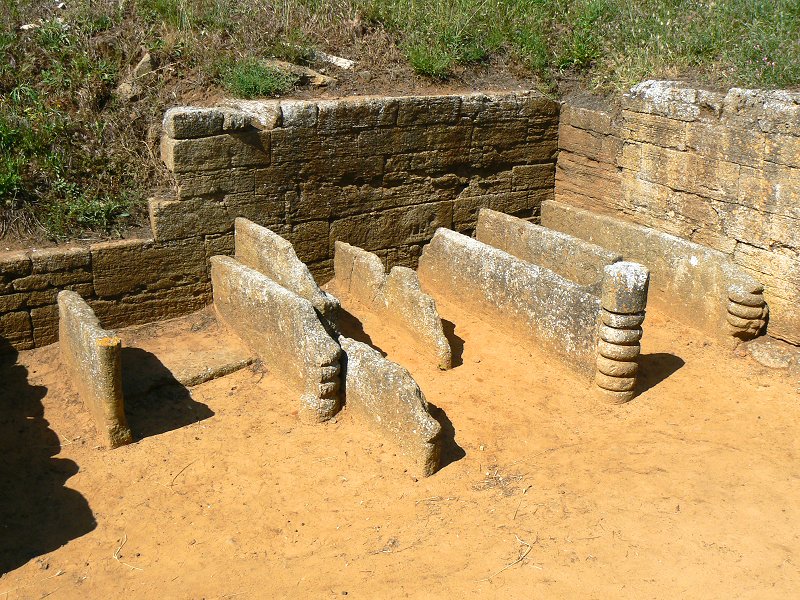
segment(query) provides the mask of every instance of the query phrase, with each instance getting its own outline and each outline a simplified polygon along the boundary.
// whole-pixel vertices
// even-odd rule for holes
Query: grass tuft
[[[299,79],[297,76],[282,71],[278,69],[264,64],[256,59],[243,59],[223,68],[223,72],[221,81],[224,88],[236,96],[247,99],[261,97],[279,96],[286,93],[296,85]]]

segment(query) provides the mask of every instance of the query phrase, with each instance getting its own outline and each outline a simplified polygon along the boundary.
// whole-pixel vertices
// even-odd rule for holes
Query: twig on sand
[[[537,536],[533,543],[529,543],[523,540],[516,535],[514,536],[518,542],[524,549],[516,560],[506,565],[495,573],[484,579],[478,580],[480,582],[488,582],[493,578],[521,562],[525,559],[532,550],[532,546],[538,542],[538,533]]]
[[[113,558],[120,563],[132,569],[136,570],[143,571],[143,569],[129,564],[121,560],[119,554],[121,550],[127,542],[127,534],[123,532],[123,538],[120,545],[113,554]]]
[[[176,479],[190,466],[196,462],[197,462],[197,458],[183,467],[173,478],[170,484],[170,487],[174,486]]]
[[[525,494],[531,486],[529,485],[523,489],[522,495],[523,497],[521,497],[517,507],[511,520],[515,520],[520,507],[521,507],[522,502]]]

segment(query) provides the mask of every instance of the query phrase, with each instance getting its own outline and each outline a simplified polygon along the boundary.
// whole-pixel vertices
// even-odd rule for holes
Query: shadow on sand
[[[654,387],[669,377],[685,365],[685,361],[679,357],[675,355],[667,353],[653,353],[651,354],[641,354],[638,359],[639,365],[639,375],[637,383],[637,395],[645,392]]]
[[[52,458],[61,450],[61,442],[44,417],[43,399],[47,391],[44,386],[30,386],[26,367],[16,364],[18,354],[0,337],[0,461],[0,574],[16,569],[36,557],[55,550],[72,540],[84,535],[96,527],[95,519],[87,501],[80,493],[65,487],[64,483],[80,469],[72,460]]]
[[[442,319],[442,323],[445,336],[450,344],[451,350],[452,369],[462,365],[463,365],[463,360],[464,340],[454,332],[456,327],[454,323],[446,319]]]
[[[188,388],[179,382],[160,360],[152,353],[136,347],[123,347],[122,352],[122,374],[126,416],[134,437],[140,439],[171,431],[211,417],[215,414],[208,406],[193,399]]]

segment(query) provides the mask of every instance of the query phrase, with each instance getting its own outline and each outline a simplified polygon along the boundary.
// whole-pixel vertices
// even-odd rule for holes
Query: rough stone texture
[[[101,318],[121,327],[187,314],[212,302],[207,260],[214,254],[233,254],[233,221],[239,216],[264,226],[288,240],[320,284],[332,278],[334,241],[345,240],[377,252],[388,269],[396,265],[415,267],[422,246],[440,225],[470,231],[482,206],[527,217],[537,215],[541,201],[552,199],[557,139],[558,105],[533,92],[390,98],[348,98],[337,100],[228,101],[219,108],[172,108],[164,115],[162,157],[173,172],[176,186],[172,197],[151,199],[149,205],[153,239],[104,243],[85,248],[57,248],[40,251],[0,253],[0,334],[17,350],[50,343],[57,339],[56,294],[65,288],[79,292]]]
[[[162,147],[163,158],[176,177],[177,193],[175,200],[164,199],[150,203],[156,240],[178,239],[202,232],[227,232],[238,215],[268,227],[314,221],[327,223],[325,245],[313,240],[320,253],[309,262],[332,260],[335,240],[347,241],[373,251],[427,243],[437,227],[456,227],[466,232],[474,226],[477,210],[484,205],[525,216],[536,215],[540,201],[552,198],[558,105],[533,92],[386,98],[347,98],[339,100],[292,100],[230,103],[223,109],[174,108],[166,114]],[[243,126],[238,130],[224,125],[237,114]],[[407,255],[404,266],[415,267],[414,255]],[[303,233],[291,242],[299,248]],[[318,225],[313,234],[323,233]]]
[[[662,311],[676,319],[716,337],[747,337],[749,330],[755,335],[764,323],[761,318],[740,325],[734,332],[729,326],[729,295],[738,289],[754,295],[760,294],[763,288],[757,281],[736,267],[725,254],[712,249],[660,231],[608,216],[597,214],[558,202],[548,201],[542,206],[542,223],[546,226],[592,242],[619,253],[629,260],[634,260],[650,268],[652,279],[650,300]],[[764,308],[763,299],[760,306]]]
[[[66,374],[72,381],[83,401],[92,414],[98,434],[103,443],[112,448],[132,442],[132,435],[126,421],[122,389],[121,360],[121,340],[112,333],[101,328],[98,320],[89,306],[76,292],[63,291],[58,294],[60,354],[66,370]]]
[[[596,285],[602,280],[604,266],[623,260],[620,255],[575,237],[531,223],[515,217],[487,209],[480,209],[475,237],[480,241],[504,251],[520,259],[543,267],[579,284],[586,286]]]
[[[452,365],[452,355],[449,343],[444,333],[442,322],[433,299],[421,290],[418,275],[408,267],[394,266],[387,276],[379,256],[343,242],[336,242],[334,262],[334,285],[339,292],[349,295],[407,331],[414,342],[424,353],[435,358],[440,369],[449,369]]]
[[[800,349],[793,345],[765,336],[746,343],[746,348],[752,358],[760,364],[769,368],[796,370],[800,367]]]
[[[270,230],[243,218],[237,218],[235,222],[235,258],[241,263],[262,273],[288,290],[309,301],[328,324],[334,325],[339,307],[337,299],[319,288],[307,266],[299,260],[291,243]]]
[[[418,273],[423,285],[459,305],[478,314],[484,319],[505,328],[509,333],[536,344],[556,356],[588,379],[595,376],[597,341],[597,330],[601,307],[600,298],[589,293],[581,286],[539,266],[521,260],[503,251],[453,231],[438,229],[430,244],[426,246],[420,259]]]
[[[731,89],[726,93],[706,92],[676,82],[648,81],[634,87],[624,99],[622,112],[569,104],[562,109],[559,138],[560,151],[556,175],[556,200],[590,210],[610,214],[711,247],[731,257],[733,262],[765,285],[764,296],[770,307],[767,334],[800,345],[800,262],[800,92]],[[731,325],[741,336],[750,336],[757,323]]]
[[[410,460],[415,471],[422,476],[430,476],[439,469],[441,454],[441,425],[430,415],[427,401],[415,381],[407,370],[383,357],[379,352],[363,343],[341,336],[339,342],[345,355],[345,384],[347,409],[356,411],[377,425]]]
[[[263,362],[268,370],[301,394],[299,413],[302,420],[309,422],[321,422],[333,417],[340,408],[340,361],[341,349],[326,331],[309,301],[284,288],[261,273],[229,257],[216,256],[211,258],[211,273],[215,308],[222,322],[239,336]]]
[[[601,395],[614,404],[630,401],[636,394],[636,378],[638,370],[638,358],[642,333],[641,326],[645,317],[650,277],[648,269],[637,263],[623,261],[605,266],[602,279],[600,324],[598,338],[596,383]]]

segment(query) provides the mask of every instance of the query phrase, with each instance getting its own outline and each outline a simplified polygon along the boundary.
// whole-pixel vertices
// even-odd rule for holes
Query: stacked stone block
[[[170,110],[165,117],[161,152],[177,183],[176,198],[151,201],[152,226],[156,240],[179,239],[197,230],[224,235],[231,231],[234,217],[241,216],[268,227],[294,244],[299,256],[319,279],[330,278],[334,240],[342,240],[379,254],[388,267],[398,264],[414,268],[420,248],[440,225],[466,231],[474,227],[478,209],[485,206],[525,216],[537,215],[540,202],[552,197],[558,106],[536,93],[509,93],[393,98],[353,98],[317,101],[238,102],[227,108]]]
[[[222,108],[184,108],[169,110],[164,119],[162,157],[177,182],[172,197],[152,199],[149,204],[153,238],[98,243],[87,247],[0,253],[0,335],[18,350],[53,343],[57,337],[57,292],[67,289],[79,292],[101,318],[125,326],[174,317],[199,309],[212,302],[208,257],[234,254],[234,220],[240,216],[271,229],[287,239],[320,282],[331,278],[334,240],[349,241],[378,254],[388,269],[395,265],[415,266],[421,249],[439,225],[467,231],[474,227],[478,209],[485,206],[529,217],[537,214],[541,201],[552,198],[557,140],[558,105],[533,92],[276,102],[235,101]]]
[[[621,111],[569,103],[562,109],[559,137],[560,151],[556,176],[556,196],[559,201],[590,210],[612,214],[707,246],[726,254],[736,265],[764,284],[764,297],[770,308],[767,334],[800,345],[800,313],[795,308],[800,299],[800,152],[800,96],[797,92],[732,89],[725,94],[698,90],[677,82],[647,81],[635,87],[623,99]],[[747,318],[736,313],[755,314],[733,306],[729,321],[736,336],[751,335],[763,317]]]
[[[605,267],[602,283],[600,322],[599,326],[595,382],[603,395],[612,403],[623,403],[632,399],[636,393],[636,377],[638,370],[638,359],[649,286],[649,271],[640,264],[627,262],[618,262]]]

